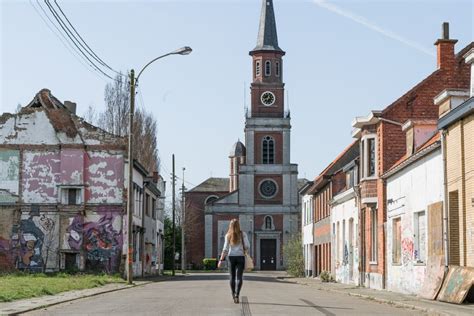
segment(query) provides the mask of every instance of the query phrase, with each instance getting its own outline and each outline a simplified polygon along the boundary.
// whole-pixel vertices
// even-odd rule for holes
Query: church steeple
[[[273,0],[262,0],[262,8],[260,20],[259,31],[257,39],[257,44],[255,48],[249,53],[252,54],[258,51],[276,51],[284,53],[282,49],[278,46],[278,39],[276,25],[274,10],[273,5]]]

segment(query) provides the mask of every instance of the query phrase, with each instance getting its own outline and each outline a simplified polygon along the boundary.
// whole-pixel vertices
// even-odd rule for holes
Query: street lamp
[[[132,197],[133,193],[133,128],[135,105],[135,93],[136,85],[143,71],[152,63],[160,59],[170,55],[189,55],[192,51],[191,47],[186,46],[158,57],[152,60],[143,67],[136,78],[134,68],[130,72],[130,103],[129,122],[128,145],[128,158],[129,162],[128,166],[129,168],[128,172],[127,209],[127,217],[128,225],[127,229],[128,233],[127,270],[127,280],[128,284],[132,284],[133,280],[133,240],[132,235],[133,215],[132,217],[133,199]]]

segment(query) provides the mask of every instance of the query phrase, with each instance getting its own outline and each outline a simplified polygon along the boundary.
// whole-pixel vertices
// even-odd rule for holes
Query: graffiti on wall
[[[122,243],[122,229],[116,228],[114,224],[119,214],[112,212],[107,212],[104,214],[100,214],[98,221],[88,220],[81,214],[76,215],[67,229],[67,240],[70,248],[78,251],[85,250],[86,254],[86,269],[99,270],[109,272],[117,271],[120,259]]]
[[[401,251],[402,253],[402,264],[405,266],[409,264],[412,261],[414,253],[414,244],[412,239],[410,238],[404,238],[401,243],[402,247]]]

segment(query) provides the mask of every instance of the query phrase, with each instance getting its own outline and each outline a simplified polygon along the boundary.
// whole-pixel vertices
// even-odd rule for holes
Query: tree
[[[105,88],[104,93],[105,108],[103,112],[96,112],[91,105],[84,115],[85,120],[92,124],[95,124],[108,132],[121,137],[128,135],[128,125],[130,105],[130,89],[129,82],[123,74],[118,74],[113,83],[108,83]],[[133,147],[134,156],[149,172],[160,171],[160,163],[157,146],[157,122],[153,114],[137,106],[135,110],[133,137],[134,149]]]
[[[165,215],[164,222],[164,239],[165,247],[164,270],[171,270],[173,262],[174,257],[173,250],[173,242],[172,223],[172,219],[169,215]],[[181,227],[176,224],[175,231],[176,241],[175,248],[176,252],[180,253],[181,245]]]
[[[304,276],[304,260],[302,240],[300,233],[292,236],[283,249],[284,255],[287,259],[287,272],[291,275],[295,277],[300,277]]]

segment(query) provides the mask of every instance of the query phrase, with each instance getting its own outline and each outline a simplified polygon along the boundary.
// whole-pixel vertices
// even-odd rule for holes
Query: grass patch
[[[64,273],[58,273],[53,275],[39,274],[15,273],[13,274],[0,275],[0,302],[8,302],[16,300],[48,295],[53,295],[62,292],[73,290],[78,290],[92,288],[102,286],[111,283],[122,283],[126,282],[119,275],[100,275],[80,274],[72,275]]]

